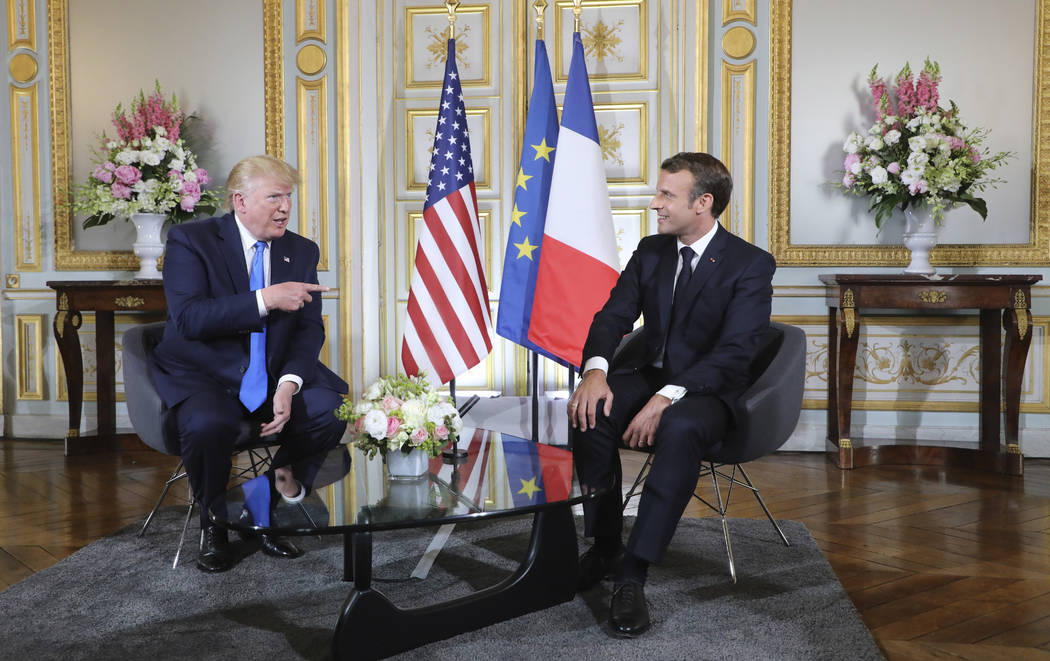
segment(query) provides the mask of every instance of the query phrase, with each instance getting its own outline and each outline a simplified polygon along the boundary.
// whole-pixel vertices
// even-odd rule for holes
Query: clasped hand
[[[293,312],[303,308],[305,304],[313,301],[311,292],[327,292],[331,288],[323,285],[299,282],[282,282],[262,289],[263,302],[267,310],[277,309],[289,312]]]

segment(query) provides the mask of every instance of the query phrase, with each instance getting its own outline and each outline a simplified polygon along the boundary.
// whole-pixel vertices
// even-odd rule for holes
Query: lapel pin
[[[289,263],[291,261],[289,257],[285,256],[284,255],[283,260],[284,262]]]
[[[713,258],[709,258],[711,263],[715,263],[716,259],[712,257]]]

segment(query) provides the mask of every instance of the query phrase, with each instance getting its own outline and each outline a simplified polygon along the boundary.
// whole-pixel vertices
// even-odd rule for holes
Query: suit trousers
[[[641,494],[637,517],[626,546],[631,553],[652,563],[660,562],[672,538],[678,523],[698,482],[702,461],[710,452],[720,447],[730,425],[730,412],[720,399],[710,395],[689,394],[665,409],[655,434],[652,465]],[[585,491],[591,488],[609,488],[602,496],[584,501],[585,536],[623,536],[622,468],[618,450],[626,445],[621,437],[634,416],[667,381],[659,368],[646,367],[635,371],[608,375],[608,382],[614,396],[611,414],[605,417],[600,404],[595,427],[585,432],[575,432],[574,458],[581,485]]]
[[[248,412],[235,393],[218,388],[199,391],[176,406],[173,411],[180,441],[182,459],[194,494],[201,507],[201,527],[208,525],[207,509],[224,496],[229,478],[234,444],[241,424],[246,420],[255,428],[272,419],[272,398],[268,398],[255,412]],[[280,446],[273,458],[272,467],[290,466],[296,479],[309,488],[328,452],[337,446],[345,430],[346,422],[336,419],[334,412],[344,399],[341,394],[327,387],[304,385],[300,392],[292,397],[291,416],[276,441]]]

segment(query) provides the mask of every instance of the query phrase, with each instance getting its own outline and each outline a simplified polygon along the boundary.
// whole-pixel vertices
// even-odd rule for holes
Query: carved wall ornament
[[[135,308],[140,307],[145,304],[145,300],[143,298],[135,296],[123,296],[113,299],[116,306],[123,308]]]
[[[618,47],[623,41],[617,34],[623,26],[624,21],[620,20],[614,25],[608,25],[600,20],[593,27],[581,26],[581,37],[585,50],[585,54],[594,57],[599,63],[609,57],[613,58],[622,63],[624,58],[618,51]]]
[[[919,300],[926,303],[944,303],[947,299],[946,293],[933,290],[923,290],[918,293]]]

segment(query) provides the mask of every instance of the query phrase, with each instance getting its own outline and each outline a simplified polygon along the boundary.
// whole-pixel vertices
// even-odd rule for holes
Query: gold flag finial
[[[581,25],[582,0],[573,0],[574,8],[573,7],[574,23],[574,32],[579,32]]]
[[[445,5],[448,12],[449,30],[449,38],[454,40],[455,36],[456,9],[457,10],[461,0],[446,0]]]
[[[535,12],[535,20],[537,27],[537,39],[543,39],[544,21],[544,13],[548,4],[547,0],[535,0],[533,3],[533,8]]]

